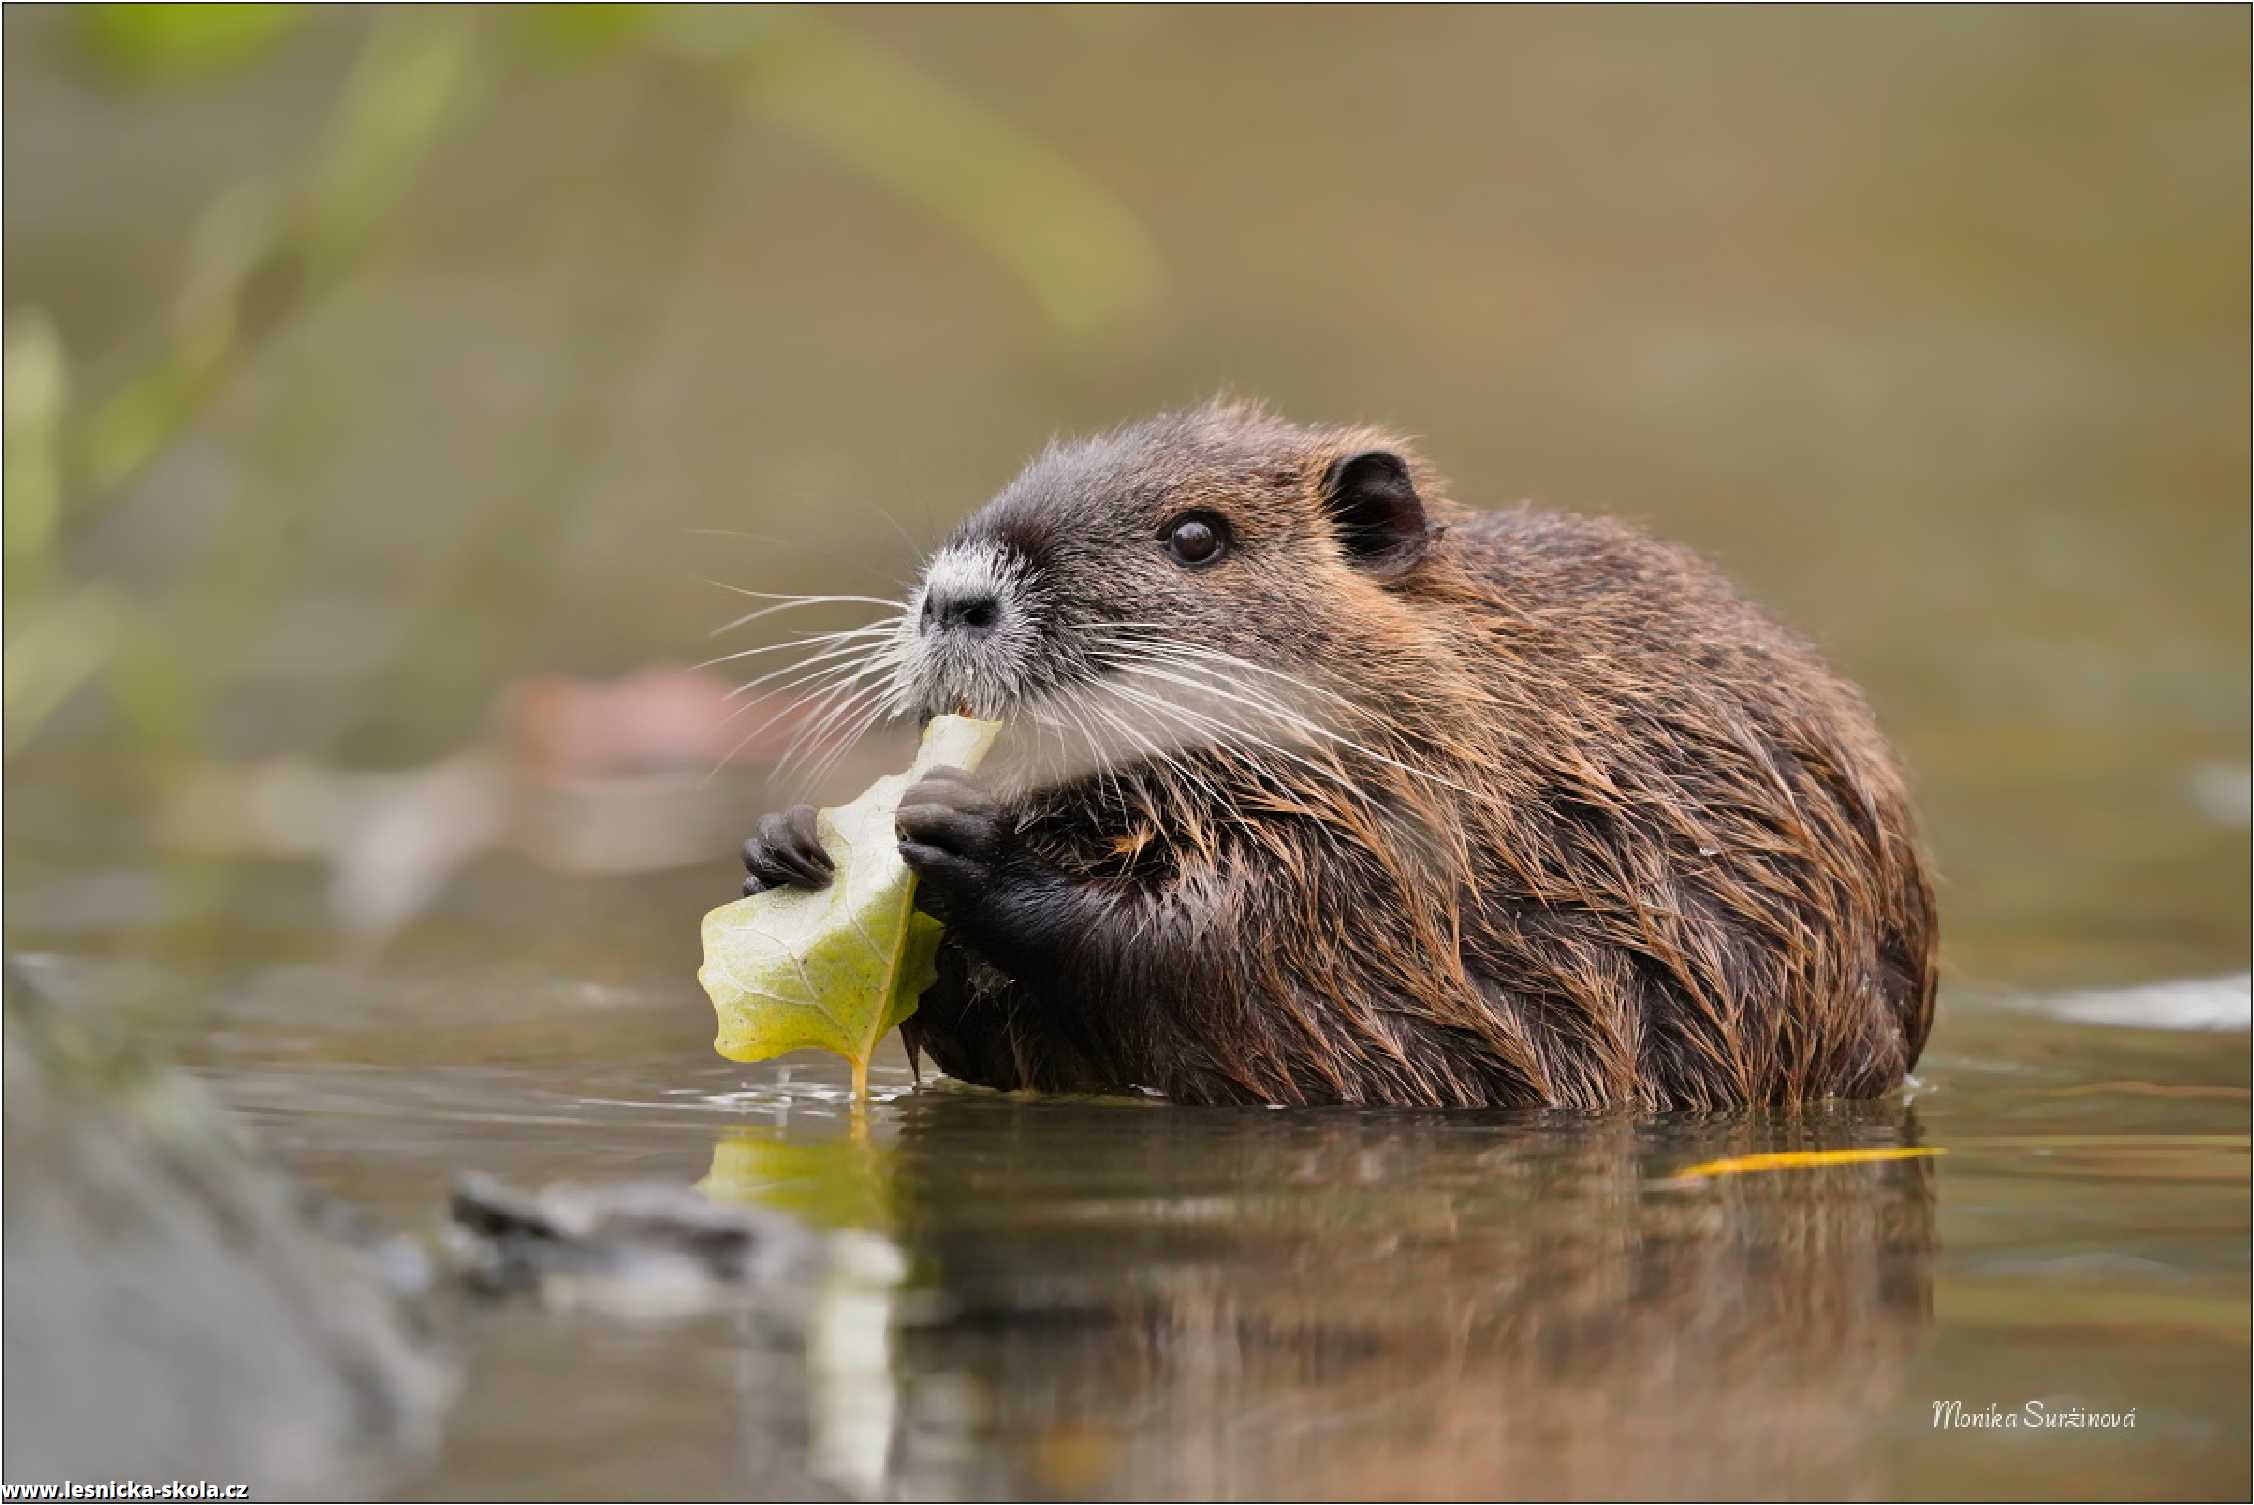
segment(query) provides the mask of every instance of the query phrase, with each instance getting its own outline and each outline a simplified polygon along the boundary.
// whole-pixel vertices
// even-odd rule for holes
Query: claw
[[[748,894],[783,886],[818,889],[827,885],[836,870],[834,860],[821,844],[813,806],[801,804],[787,811],[770,813],[760,820],[757,834],[745,843],[742,856],[750,878],[744,890]]]

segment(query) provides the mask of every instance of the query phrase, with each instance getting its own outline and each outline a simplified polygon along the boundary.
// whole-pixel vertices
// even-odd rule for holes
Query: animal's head
[[[1312,686],[1351,671],[1361,638],[1392,615],[1385,598],[1418,570],[1434,538],[1415,465],[1402,447],[1371,431],[1301,428],[1240,405],[1214,405],[1150,420],[1097,438],[1052,446],[959,528],[929,561],[894,641],[894,708],[922,716],[961,710],[994,719],[1093,693],[1129,728],[1155,714],[1145,700],[1175,701],[1168,741],[1194,740],[1202,722],[1254,701],[1307,716]]]

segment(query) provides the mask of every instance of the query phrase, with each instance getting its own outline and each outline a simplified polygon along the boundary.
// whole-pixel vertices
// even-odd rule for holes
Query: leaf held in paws
[[[704,961],[698,975],[718,1014],[717,1052],[732,1060],[750,1063],[809,1046],[829,1050],[853,1062],[856,1096],[866,1096],[866,1065],[883,1036],[909,1016],[933,979],[941,925],[914,909],[915,876],[898,855],[893,818],[903,795],[929,768],[976,768],[1000,730],[999,724],[946,715],[930,722],[911,769],[881,779],[850,804],[819,811],[816,828],[836,870],[823,889],[777,888],[711,910],[702,923]]]

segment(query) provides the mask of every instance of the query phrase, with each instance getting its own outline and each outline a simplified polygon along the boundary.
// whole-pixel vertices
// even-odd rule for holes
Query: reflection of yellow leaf
[[[733,1061],[753,1062],[805,1047],[827,1049],[853,1062],[856,1099],[866,1098],[866,1064],[885,1034],[913,1012],[921,993],[932,981],[941,926],[913,910],[914,876],[898,855],[894,818],[900,799],[915,780],[934,766],[974,767],[999,732],[998,724],[945,715],[928,727],[914,764],[906,773],[881,778],[856,801],[819,812],[817,830],[835,865],[834,878],[822,889],[775,888],[710,911],[703,923],[704,963],[698,974],[720,1018],[715,1050]]]
[[[859,1137],[807,1140],[788,1139],[777,1129],[747,1126],[732,1131],[714,1146],[711,1168],[697,1188],[713,1200],[779,1209],[822,1227],[886,1232],[893,1224],[890,1152]]]
[[[1052,1427],[1037,1439],[1034,1454],[1034,1467],[1047,1492],[1059,1497],[1078,1497],[1094,1493],[1118,1455],[1117,1445],[1109,1434],[1091,1427],[1060,1424]]]
[[[1854,1164],[1939,1156],[1948,1153],[1945,1148],[1907,1147],[1764,1153],[1718,1159],[1697,1164],[1677,1173],[1676,1180],[1698,1179],[1748,1173]]]

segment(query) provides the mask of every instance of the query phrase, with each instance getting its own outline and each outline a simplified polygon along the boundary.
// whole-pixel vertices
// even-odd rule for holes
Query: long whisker
[[[1131,725],[1099,707],[1092,707],[1143,749],[1157,763],[1162,774],[1170,783],[1177,777],[1192,784],[1216,805],[1231,803],[1209,779],[1193,768],[1177,754],[1170,752],[1146,739]],[[1133,704],[1120,685],[1113,683],[1096,686],[1124,704]]]
[[[1160,624],[1119,623],[1081,629],[1083,635],[1095,639],[1101,646],[1130,648],[1136,651],[1224,664],[1232,668],[1282,682],[1309,695],[1365,715],[1366,711],[1347,697],[1331,689],[1285,671],[1248,660],[1202,644],[1194,644],[1166,635],[1152,637],[1115,634],[1105,629],[1135,628],[1166,632]]]
[[[845,728],[843,734],[836,738],[834,746],[811,767],[804,781],[808,788],[818,788],[831,769],[859,742],[878,721],[885,719],[886,703],[881,697],[866,706]]]
[[[727,662],[782,651],[788,648],[891,635],[896,629],[892,624],[872,624],[867,627],[793,637],[780,642],[711,658],[691,666],[692,672],[714,667]]]
[[[1172,684],[1193,691],[1208,703],[1223,702],[1271,722],[1275,730],[1293,732],[1306,739],[1329,742],[1359,749],[1379,761],[1397,761],[1358,738],[1344,735],[1328,723],[1293,703],[1277,688],[1249,683],[1232,669],[1257,672],[1338,705],[1354,721],[1376,721],[1374,714],[1334,693],[1284,673],[1213,651],[1180,651],[1150,643],[1139,643],[1126,650],[1098,651],[1092,657],[1106,668]]]
[[[1108,752],[1100,766],[1109,777],[1111,792],[1118,802],[1122,821],[1134,811],[1134,801],[1127,798],[1128,783],[1118,777],[1118,752]],[[1119,739],[1125,739],[1119,749],[1124,751],[1126,741],[1139,741],[1132,727],[1094,701],[1090,701],[1081,709],[1117,734]],[[1150,743],[1143,743],[1144,748],[1150,748]]]
[[[1257,776],[1272,775],[1274,769],[1248,754],[1248,748],[1269,758],[1285,760],[1330,783],[1360,804],[1368,804],[1367,792],[1336,763],[1334,754],[1321,763],[1272,739],[1253,732],[1250,728],[1190,709],[1167,697],[1155,696],[1120,685],[1119,690],[1137,700],[1148,711],[1165,716],[1194,733],[1210,738],[1213,750]]]
[[[790,664],[766,671],[734,687],[725,698],[735,699],[778,677],[823,666],[836,669],[857,669],[889,666],[872,646],[863,644],[847,644],[796,660]]]
[[[1204,683],[1130,659],[1099,655],[1105,662],[1122,673],[1163,680],[1275,715],[1290,727],[1403,772],[1476,799],[1483,798],[1480,792],[1392,757],[1356,739],[1342,735],[1316,721],[1275,702],[1238,693],[1211,683]]]
[[[1042,762],[1047,752],[1045,742],[1036,734],[1033,750],[1033,765],[1029,770],[1029,786],[1037,788],[1062,778],[1069,758],[1069,746],[1065,724],[1036,701],[1026,706],[1027,714],[1040,731],[1053,734],[1058,745],[1053,765]]]
[[[1196,692],[1205,699],[1241,706],[1284,727],[1304,731],[1318,725],[1276,697],[1249,687],[1224,685],[1213,674],[1201,674],[1191,666],[1176,664],[1172,669],[1153,666],[1144,657],[1119,654],[1098,654],[1095,661],[1119,673],[1170,684]]]
[[[1192,733],[1210,739],[1208,746],[1256,773],[1261,771],[1259,763],[1244,756],[1246,745],[1271,756],[1285,759],[1332,783],[1357,800],[1367,800],[1363,790],[1338,767],[1323,765],[1270,739],[1190,709],[1176,702],[1114,683],[1114,691],[1152,713],[1165,716]]]
[[[1084,704],[1077,709],[1072,699],[1054,698],[1049,703],[1071,723],[1081,740],[1084,752],[1096,778],[1100,798],[1106,795],[1124,811],[1126,804],[1111,768],[1112,756],[1104,747],[1084,713]]]
[[[798,725],[773,769],[774,776],[782,778],[803,750],[814,740],[824,735],[834,723],[834,718],[846,713],[846,708],[859,702],[876,688],[873,683],[856,684],[852,677],[834,680],[817,692],[810,693],[802,703],[806,706]]]
[[[1164,770],[1155,762],[1164,756],[1137,734],[1131,725],[1098,703],[1090,701],[1086,708],[1091,715],[1130,742],[1140,744],[1154,761],[1146,766],[1151,774],[1155,775],[1158,785],[1155,791],[1150,789],[1148,779],[1136,787],[1146,795],[1143,803],[1147,812],[1150,805],[1149,794],[1156,792],[1164,803],[1172,803],[1170,783]],[[1132,805],[1126,794],[1124,785],[1115,785],[1120,791],[1121,811],[1123,818],[1131,813]]]
[[[897,613],[904,613],[905,607],[900,600],[856,595],[818,595],[800,596],[754,591],[720,582],[707,580],[707,584],[750,598],[780,603],[751,611],[714,630],[711,635],[716,636],[776,613],[808,606],[835,604],[861,604],[885,607]]]
[[[846,702],[857,704],[867,698],[874,697],[880,702],[890,689],[889,680],[881,676],[889,675],[892,665],[879,657],[865,662],[857,668],[837,679],[829,694],[842,694]],[[809,723],[809,736],[813,727],[826,724],[826,717],[830,712],[824,711],[825,721]]]
[[[804,758],[819,756],[819,765],[825,768],[833,758],[857,741],[862,728],[856,725],[865,714],[881,708],[884,684],[873,682],[851,690],[821,711],[800,730],[775,768],[775,776],[780,780]],[[831,693],[845,690],[850,680]],[[837,738],[840,731],[847,733],[842,739]],[[809,783],[818,775],[809,775]]]
[[[850,663],[817,669],[787,682],[778,688],[777,694],[804,685],[814,686],[784,704],[758,723],[721,758],[707,777],[711,777],[777,721],[869,674],[890,667],[882,663],[868,664],[856,669]],[[725,721],[732,721],[746,711],[769,702],[757,699],[747,699]]]
[[[732,721],[754,707],[765,703],[773,696],[795,689],[806,688],[806,693],[799,701],[813,698],[828,687],[822,682],[836,678],[851,680],[860,679],[888,667],[880,661],[869,661],[865,656],[810,667],[803,663],[796,663],[746,682],[725,698],[734,699],[763,682],[784,674],[796,675],[774,688],[769,697],[747,697],[725,720]]]

